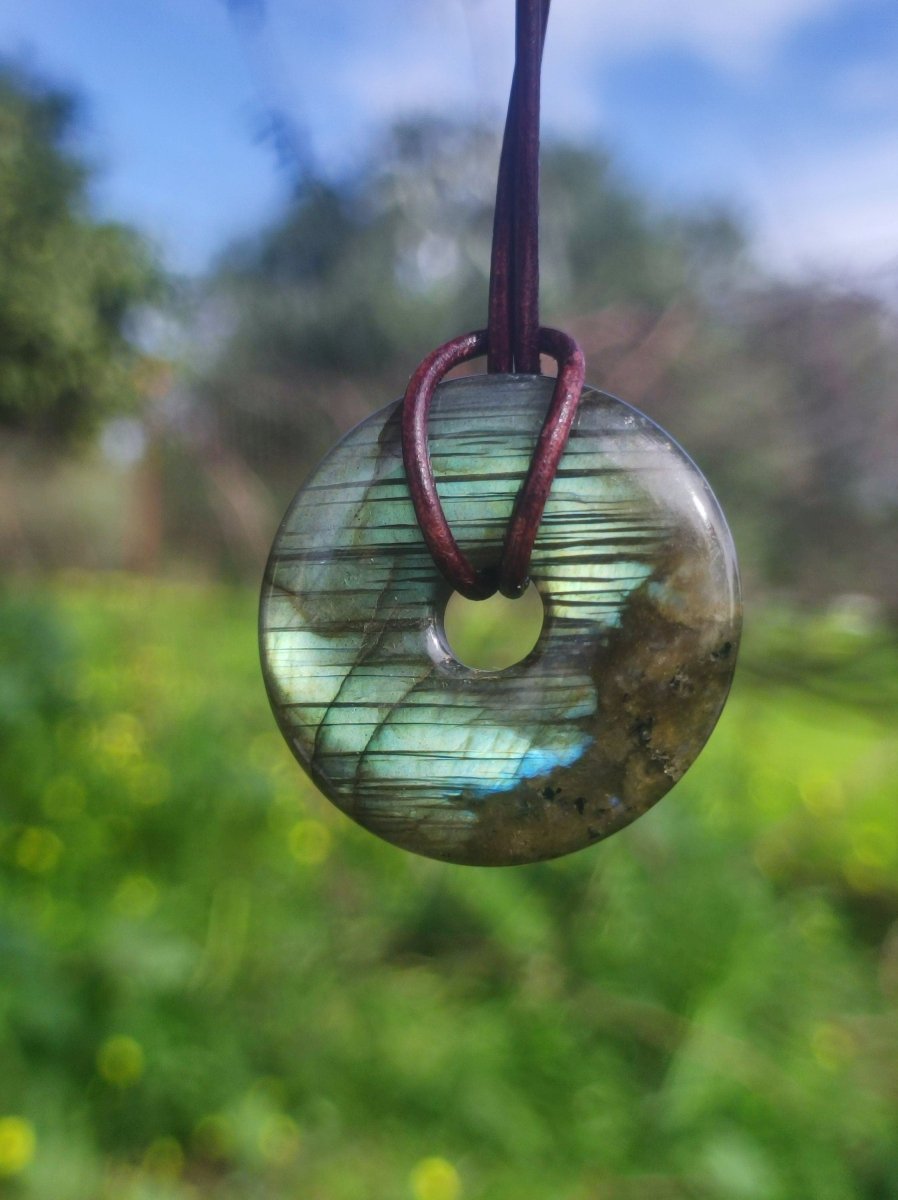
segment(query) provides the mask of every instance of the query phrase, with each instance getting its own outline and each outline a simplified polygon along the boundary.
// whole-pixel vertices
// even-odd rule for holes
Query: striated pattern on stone
[[[545,605],[545,622],[538,644],[523,662],[502,671],[477,671],[454,660],[441,626],[450,590],[433,565],[415,520],[402,465],[398,403],[375,414],[348,434],[295,497],[276,538],[263,582],[260,629],[264,677],[275,715],[294,753],[324,793],[349,816],[398,846],[447,861],[485,865],[519,864],[566,854],[608,836],[647,810],[676,783],[704,745],[723,706],[734,669],[741,617],[734,550],[724,519],[705,480],[681,449],[658,426],[620,401],[587,387],[537,538],[530,570]],[[550,398],[552,380],[528,376],[478,376],[443,383],[434,398],[430,421],[431,458],[446,514],[457,539],[478,567],[494,564]]]

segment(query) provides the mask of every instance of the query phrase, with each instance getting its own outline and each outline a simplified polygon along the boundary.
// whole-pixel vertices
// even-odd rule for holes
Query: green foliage
[[[122,225],[96,222],[90,215],[87,201],[88,169],[67,147],[78,115],[72,97],[47,89],[0,63],[0,424],[63,440],[91,429],[101,416],[121,410],[135,400],[137,356],[126,335],[126,323],[133,306],[158,294],[159,279],[138,236]]]
[[[258,676],[250,595],[219,589],[89,577],[6,596],[0,616],[0,1061],[0,1166],[14,1195],[42,1200],[236,1200],[285,1194],[333,1200],[517,1200],[521,1197],[877,1200],[897,1194],[895,1090],[898,1085],[898,843],[893,808],[898,751],[893,690],[898,650],[848,613],[806,622],[768,621],[748,651],[732,701],[707,751],[672,795],[635,826],[589,852],[533,868],[473,871],[420,860],[377,842],[327,806],[304,779],[274,729]]]

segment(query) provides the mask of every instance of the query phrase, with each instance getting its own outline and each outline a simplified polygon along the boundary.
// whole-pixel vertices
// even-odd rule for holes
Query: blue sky
[[[500,124],[511,66],[513,0],[267,0],[264,21],[234,20],[224,0],[21,0],[0,7],[0,51],[83,93],[89,109],[85,146],[101,168],[95,196],[103,213],[133,222],[151,234],[175,269],[200,271],[226,241],[277,212],[288,182],[259,132],[267,106],[281,107],[303,130],[315,160],[336,171],[365,153],[378,126],[403,112],[454,111]],[[895,269],[898,258],[898,12],[892,0],[554,0],[545,61],[544,120],[548,130],[609,145],[625,173],[662,205],[724,200],[746,219],[762,259],[781,272],[828,272],[855,279]]]

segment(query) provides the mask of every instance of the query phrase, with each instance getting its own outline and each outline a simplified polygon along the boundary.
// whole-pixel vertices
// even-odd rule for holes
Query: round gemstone
[[[587,387],[535,543],[530,573],[543,601],[544,623],[537,644],[524,660],[503,670],[477,670],[455,659],[441,623],[452,588],[439,576],[421,537],[405,479],[400,440],[401,401],[369,417],[341,441],[297,494],[276,537],[263,584],[260,630],[264,676],[276,718],[294,753],[326,796],[356,821],[398,846],[443,860],[484,866],[523,863],[562,855],[601,840],[641,815],[672,787],[699,753],[721,712],[733,674],[741,622],[735,553],[724,518],[703,476],[670,436],[638,411],[614,398]],[[550,377],[491,375],[452,380],[438,387],[429,416],[429,446],[442,503],[455,536],[476,567],[496,566],[511,511],[552,394]]]

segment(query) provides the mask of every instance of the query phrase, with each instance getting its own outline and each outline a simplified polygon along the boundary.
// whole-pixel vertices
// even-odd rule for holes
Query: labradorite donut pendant
[[[642,414],[614,398],[587,387],[537,535],[529,572],[543,599],[545,618],[539,641],[525,660],[503,671],[473,670],[454,659],[443,630],[443,613],[451,591],[433,564],[417,524],[404,471],[400,435],[400,403],[375,413],[344,437],[294,499],[274,542],[263,585],[260,628],[264,677],[277,720],[296,757],[329,799],[358,823],[400,847],[449,862],[485,865],[523,864],[573,852],[612,834],[646,811],[676,783],[700,751],[719,716],[733,675],[741,621],[735,554],[726,523],[704,478],[672,439]],[[479,569],[494,564],[551,395],[553,381],[544,377],[488,375],[443,382],[434,397],[429,419],[431,459],[446,515],[466,553]]]

